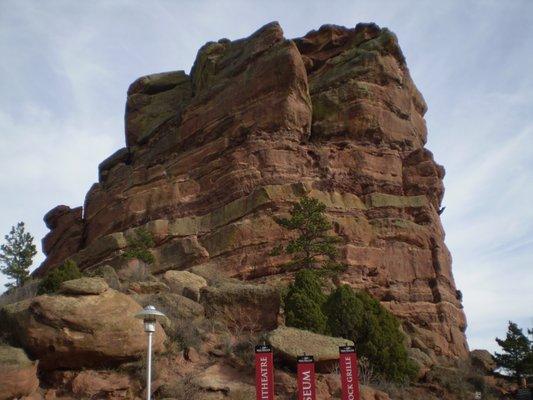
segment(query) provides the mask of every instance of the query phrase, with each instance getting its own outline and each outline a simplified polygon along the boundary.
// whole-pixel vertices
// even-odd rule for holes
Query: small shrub
[[[336,289],[329,297],[324,309],[328,318],[327,322],[331,335],[353,340],[360,356],[368,359],[375,373],[392,381],[401,382],[413,379],[417,371],[413,362],[408,358],[407,351],[403,343],[404,338],[399,329],[399,321],[376,300],[366,293],[362,292],[355,292],[351,287],[344,285]]]
[[[369,361],[367,357],[363,356],[358,358],[358,362],[359,376],[361,384],[365,385],[369,385],[375,381],[375,376],[372,364]]]
[[[331,293],[324,307],[327,317],[327,322],[331,332],[340,337],[352,339],[356,342],[360,340],[359,336],[363,334],[360,327],[363,327],[366,310],[365,306],[359,295],[358,297],[348,285],[341,286]]]
[[[80,278],[83,276],[75,262],[71,260],[66,260],[63,264],[56,268],[50,271],[43,279],[40,283],[38,289],[37,294],[48,294],[55,293],[60,287],[61,283],[66,281]]]
[[[225,356],[230,356],[233,354],[234,348],[234,344],[233,339],[230,333],[225,333],[221,336],[219,345],[217,347],[221,349],[223,352]]]
[[[202,335],[210,334],[214,334],[224,332],[228,332],[229,330],[226,324],[222,321],[218,319],[214,318],[206,318],[199,323],[199,328]]]
[[[253,370],[255,363],[255,346],[259,341],[257,336],[252,334],[248,334],[238,339],[238,340],[233,347],[233,353],[239,362],[240,366],[244,367],[250,370]]]
[[[326,299],[322,291],[320,280],[316,272],[308,269],[303,269],[296,273],[294,283],[290,285],[284,299],[286,325],[308,330],[317,333],[325,334],[327,331],[326,317],[321,309]]]
[[[173,330],[171,337],[180,347],[183,350],[192,347],[198,350],[200,349],[202,343],[202,339],[200,335],[196,326],[190,321],[181,320],[174,323]]]
[[[261,321],[258,320],[257,316],[251,313],[246,307],[239,305],[228,306],[227,304],[222,306],[213,306],[213,314],[216,315],[216,320],[218,320],[219,324],[223,325],[226,330],[237,336],[239,336],[247,332],[259,332],[262,328]]]
[[[175,400],[201,400],[204,396],[202,391],[200,387],[195,384],[193,375],[186,375],[180,380],[175,381],[164,384],[159,387],[155,393],[155,397],[160,399],[167,398],[171,398]]]
[[[155,260],[154,255],[148,250],[156,245],[154,241],[151,233],[145,229],[141,228],[136,230],[134,234],[130,237],[127,240],[128,247],[122,255],[127,259],[137,259],[142,261],[148,264],[152,264]]]

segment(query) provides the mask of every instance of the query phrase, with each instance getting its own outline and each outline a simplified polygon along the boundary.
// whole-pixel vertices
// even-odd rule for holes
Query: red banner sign
[[[341,346],[339,349],[340,356],[339,357],[339,363],[341,375],[342,393],[342,400],[360,400],[358,365],[357,358],[354,346]]]
[[[255,360],[256,382],[256,400],[274,400],[274,380],[273,355],[271,347],[268,345],[258,345],[255,349]]]
[[[313,356],[298,356],[297,372],[298,400],[316,400],[315,375],[315,371],[314,360]]]

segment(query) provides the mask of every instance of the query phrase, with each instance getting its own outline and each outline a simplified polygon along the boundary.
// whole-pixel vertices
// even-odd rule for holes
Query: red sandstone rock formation
[[[143,226],[155,235],[153,274],[175,269],[215,270],[224,275],[250,279],[273,279],[283,258],[267,256],[271,249],[287,235],[272,218],[287,211],[292,203],[306,193],[325,202],[337,234],[343,238],[342,253],[349,268],[341,279],[352,286],[367,289],[403,320],[413,346],[433,356],[466,357],[468,353],[465,337],[466,321],[452,275],[451,262],[438,212],[442,201],[444,168],[434,161],[431,152],[424,147],[427,133],[424,118],[426,103],[412,81],[395,35],[373,24],[359,24],[353,29],[327,25],[296,40],[286,40],[278,23],[270,23],[245,40],[209,42],[200,49],[190,75],[181,71],[152,75],[138,79],[129,87],[125,120],[127,145],[99,165],[99,180],[87,194],[83,210],[58,207],[44,217],[51,231],[42,242],[47,259],[35,274],[41,275],[70,256],[85,270],[108,264],[120,269],[124,263],[121,253],[133,228]]]

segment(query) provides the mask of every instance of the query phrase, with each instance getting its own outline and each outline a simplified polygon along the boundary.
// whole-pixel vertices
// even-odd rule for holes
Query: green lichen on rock
[[[427,206],[428,202],[426,196],[422,195],[416,196],[401,196],[393,195],[382,193],[373,193],[367,196],[367,206],[372,208],[375,207],[383,207],[406,208],[415,208]]]

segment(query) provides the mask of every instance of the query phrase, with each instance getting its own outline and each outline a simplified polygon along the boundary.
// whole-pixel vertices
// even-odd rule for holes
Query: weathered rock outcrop
[[[28,396],[34,393],[37,389],[39,385],[39,381],[37,377],[37,362],[30,361],[22,349],[0,344],[0,399],[5,400]]]
[[[41,369],[96,367],[113,366],[123,362],[140,358],[146,350],[146,339],[142,322],[132,317],[142,309],[136,302],[127,295],[109,289],[99,295],[45,295],[3,307],[0,311],[0,321],[3,331],[9,333],[12,341],[18,342],[34,359],[39,359]],[[166,334],[159,328],[154,336],[154,348],[158,351],[162,350]]]
[[[271,330],[278,326],[278,317],[280,306],[280,294],[278,289],[268,285],[261,285],[245,284],[223,281],[213,286],[207,286],[201,289],[201,300],[204,305],[207,317],[215,317],[218,315],[224,315],[226,319],[239,326],[240,328],[259,332]]]
[[[244,40],[210,42],[200,49],[190,75],[180,71],[147,76],[135,81],[129,89],[126,111],[126,146],[100,164],[99,180],[88,192],[82,210],[59,207],[47,214],[46,220],[51,232],[43,241],[47,259],[35,274],[41,275],[70,256],[83,269],[90,270],[106,264],[119,269],[126,263],[121,255],[134,228],[143,227],[153,233],[156,246],[151,250],[157,260],[151,267],[152,273],[201,267],[222,276],[267,280],[280,273],[283,256],[269,257],[270,250],[288,235],[272,218],[286,212],[304,193],[324,201],[337,234],[343,238],[342,255],[349,268],[340,278],[344,283],[368,290],[404,321],[412,346],[432,358],[469,356],[465,338],[466,321],[451,271],[451,257],[446,247],[439,213],[443,192],[444,169],[434,161],[431,152],[425,148],[427,131],[423,117],[427,107],[411,78],[395,35],[373,24],[359,24],[353,29],[327,25],[296,40],[286,40],[278,23],[271,23]]]

